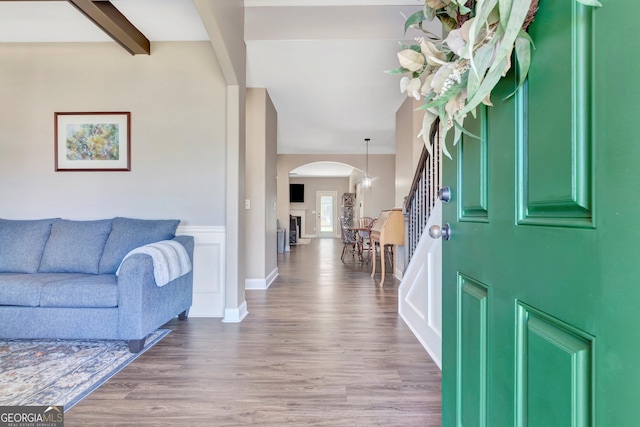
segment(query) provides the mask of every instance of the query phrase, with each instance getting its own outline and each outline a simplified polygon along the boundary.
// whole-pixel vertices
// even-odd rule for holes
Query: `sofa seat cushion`
[[[20,274],[2,273],[0,277],[0,305],[24,306],[39,307],[118,307],[118,295],[117,276],[111,274],[105,275],[78,274],[68,273],[48,273]]]
[[[117,217],[112,220],[112,229],[105,245],[99,267],[99,274],[114,274],[127,253],[133,249],[141,246],[160,241],[173,239],[178,226],[180,222],[179,220],[146,220]]]
[[[117,276],[113,274],[105,274],[103,275],[79,275],[76,277],[67,278],[48,283],[41,289],[40,304],[41,307],[118,307],[118,293]]]
[[[46,243],[38,271],[42,273],[81,273],[98,274],[99,265],[106,241],[111,231],[111,220],[83,221],[75,221],[58,219],[52,224],[50,237]]]
[[[33,273],[37,273],[46,242],[49,237],[52,226],[55,219],[35,220],[12,220],[0,219],[0,272]]]
[[[0,305],[27,306],[36,307],[40,305],[40,301],[42,289],[46,286],[61,281],[78,278],[79,274],[66,274],[62,273],[56,274],[42,274],[38,273],[30,274],[22,274],[2,273],[0,276]]]

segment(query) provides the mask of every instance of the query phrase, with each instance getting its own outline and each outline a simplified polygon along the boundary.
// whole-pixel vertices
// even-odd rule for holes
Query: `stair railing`
[[[424,145],[419,160],[409,194],[405,198],[403,209],[405,217],[405,228],[406,232],[405,241],[405,270],[408,265],[415,250],[436,202],[441,182],[442,173],[441,168],[441,160],[440,139],[438,134],[432,139],[434,143],[431,156]]]

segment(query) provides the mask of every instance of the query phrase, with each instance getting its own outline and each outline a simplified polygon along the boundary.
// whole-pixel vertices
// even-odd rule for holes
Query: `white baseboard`
[[[266,278],[262,279],[245,279],[245,290],[265,290],[269,288],[269,287],[278,276],[278,271],[277,266]]]
[[[275,280],[278,276],[279,274],[277,266],[267,277],[266,282],[266,288],[269,288],[270,286]]]
[[[266,283],[266,279],[245,279],[245,290],[263,290],[267,289]]]
[[[239,323],[249,314],[247,308],[247,304],[245,300],[239,307],[235,308],[229,308],[225,309],[225,314],[222,320],[223,323]]]
[[[278,275],[278,267],[276,267],[266,278],[262,279],[244,279],[244,289],[248,291],[262,290],[269,289],[269,288]]]

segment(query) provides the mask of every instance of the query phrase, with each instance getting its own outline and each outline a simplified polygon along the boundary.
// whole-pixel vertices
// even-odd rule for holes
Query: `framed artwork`
[[[56,112],[54,116],[55,150],[55,171],[131,171],[130,112]]]

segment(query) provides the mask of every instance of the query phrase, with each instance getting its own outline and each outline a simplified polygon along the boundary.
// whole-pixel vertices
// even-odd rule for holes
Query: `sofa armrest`
[[[153,271],[153,264],[151,256],[143,254],[134,254],[126,259],[121,265],[118,280],[119,335],[124,339],[139,339],[144,337],[148,334],[190,307],[192,303],[193,287],[193,271],[176,279],[161,287],[156,286]],[[178,236],[174,239],[185,247],[193,265],[194,240],[192,236]]]

